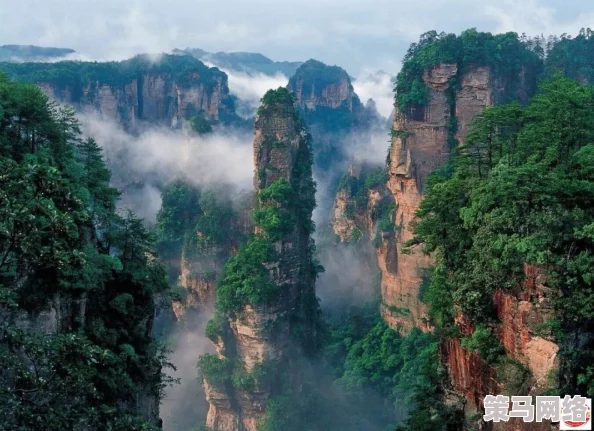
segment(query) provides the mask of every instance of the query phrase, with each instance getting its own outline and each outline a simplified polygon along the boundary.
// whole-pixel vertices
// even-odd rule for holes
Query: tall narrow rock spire
[[[318,318],[318,308],[314,285],[317,269],[313,259],[313,242],[310,237],[313,230],[311,215],[315,205],[315,185],[311,174],[312,161],[311,144],[308,132],[296,113],[292,95],[285,89],[281,88],[265,94],[256,119],[254,142],[255,188],[257,199],[253,215],[256,227],[252,237],[226,265],[222,279],[217,289],[217,315],[207,328],[207,335],[216,343],[218,355],[202,357],[200,364],[210,408],[207,420],[207,429],[221,431],[247,430],[254,431],[265,418],[268,403],[285,385],[298,379],[291,371],[294,354],[310,354],[317,348],[316,333]]]

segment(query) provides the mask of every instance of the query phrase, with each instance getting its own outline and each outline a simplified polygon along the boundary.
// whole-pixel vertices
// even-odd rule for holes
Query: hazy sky
[[[139,52],[164,52],[176,47],[197,47],[210,51],[251,51],[260,52],[276,60],[304,60],[312,57],[328,63],[343,66],[353,75],[364,69],[382,69],[392,73],[397,71],[406,48],[422,33],[432,29],[456,32],[471,27],[486,31],[498,32],[511,30],[531,35],[546,34],[576,33],[582,27],[594,27],[594,2],[589,0],[347,0],[31,0],[1,0],[0,8],[0,44],[14,43],[69,47],[96,59],[122,59]]]

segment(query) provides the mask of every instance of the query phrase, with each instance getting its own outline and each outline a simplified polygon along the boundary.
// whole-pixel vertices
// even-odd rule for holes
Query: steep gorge
[[[274,401],[289,388],[298,394],[302,387],[295,362],[318,350],[318,307],[313,284],[318,270],[314,257],[311,217],[315,188],[312,182],[312,142],[299,112],[322,143],[313,153],[325,157],[333,174],[347,165],[344,148],[356,132],[368,133],[368,113],[362,108],[345,71],[326,82],[328,70],[322,67],[320,75],[296,75],[287,88],[268,92],[258,113],[254,140],[255,196],[242,196],[239,203],[227,201],[226,193],[175,184],[163,195],[165,211],[168,193],[188,200],[170,205],[182,211],[168,215],[162,209],[162,239],[170,234],[172,243],[161,242],[161,256],[169,260],[173,269],[171,284],[180,283],[173,305],[177,320],[184,320],[189,310],[210,313],[218,296],[217,312],[205,331],[216,347],[217,355],[205,355],[200,362],[200,372],[209,404],[207,427],[212,430],[256,430],[268,421]],[[381,272],[381,314],[387,325],[413,340],[420,330],[440,335],[439,357],[447,372],[442,400],[466,412],[466,428],[492,429],[479,419],[482,400],[487,393],[543,394],[552,389],[552,381],[559,367],[560,344],[546,327],[556,315],[550,281],[544,268],[526,264],[520,269],[522,281],[512,286],[500,286],[487,298],[495,313],[496,323],[489,326],[506,359],[494,366],[475,344],[484,328],[453,304],[454,324],[446,333],[436,323],[424,300],[434,259],[413,242],[418,210],[430,186],[429,175],[445,167],[456,149],[472,139],[471,122],[485,109],[515,99],[524,105],[534,93],[540,64],[527,52],[506,58],[474,58],[466,52],[427,63],[413,71],[414,85],[399,93],[386,169],[351,159],[346,173],[339,182],[330,221],[338,240],[353,247],[369,273],[364,276],[371,280],[375,264]],[[26,324],[50,335],[61,331],[77,319],[86,320],[90,315],[86,297],[72,299],[57,294],[47,301],[48,308]],[[172,101],[171,91],[181,93],[167,72],[151,84],[151,123],[176,127],[194,106]],[[135,408],[156,423],[157,395],[153,387],[147,397],[139,390]],[[152,327],[152,298],[144,298],[145,311],[138,323],[148,340]],[[106,102],[112,95],[95,105],[87,100],[77,106],[83,111],[97,105],[102,114],[117,118],[115,104]],[[512,422],[491,427],[496,430],[546,430],[549,425]],[[74,90],[52,87],[46,89],[72,101],[74,93],[94,95],[98,87]],[[212,122],[218,120],[207,104],[201,109]],[[403,340],[393,334],[390,347]],[[578,338],[583,344],[588,342],[587,334]],[[249,221],[252,209],[256,227]],[[128,113],[117,121],[128,122]],[[374,362],[374,371],[385,364]],[[405,63],[416,62],[414,54]]]

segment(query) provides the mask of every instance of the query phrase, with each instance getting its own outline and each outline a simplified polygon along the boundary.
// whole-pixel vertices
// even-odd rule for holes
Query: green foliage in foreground
[[[412,406],[416,392],[436,391],[436,388],[432,386],[437,378],[437,369],[436,365],[439,361],[437,354],[437,338],[431,334],[425,334],[416,329],[412,331],[409,336],[403,337],[387,326],[382,319],[360,340],[351,345],[345,363],[345,372],[339,382],[351,390],[356,390],[366,386],[371,386],[393,402],[397,402]]]
[[[217,309],[225,313],[237,311],[246,304],[256,306],[263,305],[275,297],[279,290],[278,286],[270,278],[270,272],[264,265],[268,262],[273,262],[276,256],[275,249],[268,239],[262,236],[255,236],[244,245],[235,256],[231,257],[225,266],[223,276],[217,288]]]
[[[556,75],[542,85],[539,93],[525,109],[515,104],[488,109],[475,120],[466,141],[448,167],[435,174],[429,182],[429,189],[418,213],[420,221],[416,229],[416,237],[408,246],[423,243],[426,251],[434,254],[436,262],[424,300],[429,304],[433,320],[444,333],[454,330],[453,315],[459,309],[477,326],[477,332],[465,344],[493,361],[497,355],[497,345],[489,342],[491,327],[497,323],[492,297],[496,289],[509,289],[522,282],[526,263],[548,270],[548,285],[554,290],[553,301],[560,320],[556,336],[560,346],[560,384],[562,392],[594,395],[594,367],[589,359],[594,353],[594,344],[578,341],[591,338],[594,318],[594,282],[592,275],[594,264],[594,149],[594,88]]]
[[[151,334],[155,295],[167,289],[164,270],[153,250],[153,238],[132,214],[119,215],[115,211],[116,191],[108,186],[109,178],[99,147],[92,139],[82,141],[78,123],[71,109],[57,109],[37,87],[13,83],[0,73],[0,236],[0,305],[3,317],[0,329],[0,428],[21,431],[79,429],[136,430],[152,428],[142,417],[135,400],[142,396],[158,398],[166,381],[161,369],[167,365],[162,349],[154,342]],[[52,316],[39,314],[51,305],[58,311]]]
[[[208,382],[213,385],[220,388],[225,386],[230,381],[231,373],[231,365],[228,359],[219,358],[219,356],[215,354],[205,354],[200,357],[198,363],[198,367],[200,374],[207,378]]]
[[[263,229],[266,233],[269,239],[273,241],[281,239],[292,231],[297,221],[297,214],[295,210],[297,204],[294,190],[286,179],[283,178],[270,185],[260,192],[260,199],[261,203],[260,207],[254,212],[253,217],[256,224]]]

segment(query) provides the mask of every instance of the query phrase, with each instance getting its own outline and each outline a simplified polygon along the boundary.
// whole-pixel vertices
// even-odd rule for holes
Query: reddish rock
[[[450,378],[450,382],[453,390],[463,395],[471,404],[472,411],[481,411],[484,397],[489,394],[499,394],[499,385],[497,381],[495,370],[483,361],[477,354],[470,352],[463,347],[459,339],[455,338],[451,338],[440,342],[439,351],[441,362],[446,366]]]
[[[534,377],[536,386],[543,388],[549,386],[548,377],[557,367],[557,354],[559,347],[546,332],[543,327],[547,320],[553,317],[553,309],[548,296],[550,290],[546,288],[544,271],[534,266],[526,265],[525,270],[525,279],[521,287],[512,292],[496,291],[494,295],[494,301],[500,323],[497,329],[497,335],[504,347],[508,356],[519,361],[529,369]]]

